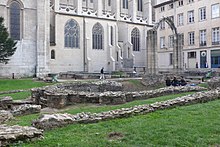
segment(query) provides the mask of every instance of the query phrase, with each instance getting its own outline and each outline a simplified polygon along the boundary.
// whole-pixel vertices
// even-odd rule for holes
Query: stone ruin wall
[[[34,92],[31,94],[40,99],[38,99],[40,103],[45,106],[49,105],[50,107],[50,102],[52,102],[51,106],[53,107],[57,105],[63,107],[70,104],[81,103],[91,103],[112,104],[116,104],[123,103],[135,100],[142,99],[151,98],[167,94],[184,92],[191,91],[198,91],[205,90],[205,88],[197,87],[168,87],[155,90],[148,91],[132,92],[117,92],[117,90],[122,91],[121,85],[115,87],[107,92],[108,86],[102,87],[95,85],[93,87],[85,85],[74,85],[72,88],[71,85],[65,84],[67,85],[52,86],[52,87],[33,89]],[[98,113],[85,113],[83,112],[75,115],[65,114],[59,114],[45,115],[41,116],[38,120],[33,121],[32,125],[38,128],[43,129],[51,129],[56,127],[60,127],[64,126],[68,124],[79,123],[92,123],[111,119],[127,117],[140,114],[144,114],[152,112],[163,109],[171,108],[177,106],[187,105],[219,99],[220,95],[220,89],[217,89],[204,92],[200,92],[190,95],[166,101],[161,102],[157,102],[153,104],[147,105],[142,105],[136,106],[129,108],[125,108]],[[15,102],[9,97],[4,98],[6,99],[1,99],[0,104],[1,109],[7,109],[11,111],[0,110],[0,146],[7,146],[13,143],[20,141],[40,139],[43,138],[43,131],[32,127],[10,126],[3,124],[8,120],[13,119],[13,116],[20,115],[36,113],[40,113],[41,106],[28,104],[26,104],[30,102]],[[210,81],[210,87],[213,88],[219,87],[219,79],[214,81]],[[44,102],[41,100],[45,100]]]
[[[153,87],[159,86],[165,83],[165,81],[166,75],[161,75],[163,74],[154,75],[148,74],[144,76],[143,77],[142,82],[145,86],[150,87],[154,86]]]
[[[67,114],[45,114],[41,116],[37,120],[33,121],[32,125],[37,128],[46,130],[64,126],[69,124],[84,123],[95,123],[101,121],[109,120],[119,118],[123,118],[132,116],[137,115],[150,113],[159,110],[167,109],[179,106],[189,105],[198,103],[202,103],[219,99],[220,97],[220,89],[214,89],[216,90],[212,90],[203,92],[198,92],[190,95],[184,96],[169,100],[160,102],[158,102],[151,104],[140,105],[128,108],[124,108],[98,113],[89,113],[91,112],[86,113],[82,112],[75,115]]]
[[[135,92],[126,92],[122,91],[123,87],[120,83],[114,82],[105,81],[103,84],[102,82],[94,83],[85,86],[84,83],[81,86],[80,83],[74,84],[75,83],[61,84],[54,86],[49,86],[42,88],[40,88],[32,89],[32,98],[35,103],[41,105],[42,107],[61,108],[62,108],[68,105],[72,105],[78,103],[85,103],[106,104],[110,104],[114,105],[117,104],[121,104],[132,101],[137,100],[145,99],[162,96],[163,95],[167,95],[173,93],[173,94],[177,93],[193,91],[200,91],[205,90],[205,88],[199,87],[186,87],[188,86],[182,87],[168,87],[162,88],[155,90]],[[89,90],[85,91],[81,91],[83,88],[83,90],[88,89],[89,87]],[[73,89],[76,87],[76,90]]]
[[[209,89],[215,89],[219,87],[220,87],[220,79],[218,78],[213,78],[209,80],[208,79],[208,83],[207,81]]]
[[[24,142],[25,141],[32,141],[41,139],[45,138],[43,136],[43,130],[38,129],[33,127],[21,126],[16,125],[12,126],[10,126],[3,124],[4,125],[0,125],[0,146],[17,146],[11,144],[16,143],[20,141]]]

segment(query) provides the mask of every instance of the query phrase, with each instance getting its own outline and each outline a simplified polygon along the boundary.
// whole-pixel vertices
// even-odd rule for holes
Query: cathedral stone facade
[[[152,28],[152,7],[151,0],[0,0],[0,14],[5,20],[5,26],[7,27],[11,37],[17,41],[17,49],[8,64],[0,64],[0,77],[7,77],[13,74],[20,77],[35,76],[42,76],[48,73],[55,73],[71,71],[80,72],[99,72],[101,67],[105,67],[105,71],[113,71],[131,69],[135,67],[147,67],[147,31]]]

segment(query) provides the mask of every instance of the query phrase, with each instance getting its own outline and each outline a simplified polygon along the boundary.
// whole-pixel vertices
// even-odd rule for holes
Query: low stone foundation
[[[32,140],[41,139],[43,138],[43,130],[40,130],[33,127],[29,127],[15,126],[0,125],[0,146],[8,146],[19,141],[28,141]]]
[[[67,114],[58,114],[46,115],[48,114],[43,115],[37,120],[33,121],[32,125],[37,128],[47,130],[45,129],[50,129],[64,126],[68,124],[81,123],[93,123],[106,120],[118,118],[122,118],[140,114],[145,114],[159,110],[166,109],[178,106],[188,105],[193,104],[206,102],[218,99],[220,98],[220,89],[216,89],[218,90],[214,90],[203,92],[198,92],[191,95],[180,97],[170,100],[159,102],[154,103],[149,105],[148,104],[144,105],[134,106],[134,107],[118,109],[100,113],[80,113],[75,115]]]
[[[155,90],[146,91],[134,92],[124,92],[120,91],[114,92],[115,91],[97,92],[90,92],[76,91],[71,88],[61,88],[55,87],[57,88],[43,88],[33,89],[32,92],[32,97],[35,102],[43,107],[47,107],[56,108],[60,109],[68,105],[72,105],[78,103],[88,103],[105,104],[109,104],[113,105],[117,104],[121,104],[132,101],[137,100],[146,99],[156,97],[173,93],[173,94],[178,93],[194,91],[199,91],[206,90],[206,89],[202,87],[192,86],[182,86],[177,87],[168,87],[162,88]]]
[[[220,87],[220,79],[218,78],[214,78],[210,79],[207,83],[208,83],[208,87],[211,89],[215,89],[219,87]]]
[[[13,107],[12,102],[13,104],[13,100],[12,97],[8,96],[0,98],[0,110],[8,110],[12,108]]]
[[[165,78],[166,76],[161,74],[159,75],[152,75],[148,74],[144,76],[143,77],[142,82],[145,86],[150,87],[154,87],[159,86],[163,84],[165,85]]]
[[[2,124],[12,119],[13,117],[13,116],[10,111],[0,110],[0,124]]]
[[[32,101],[24,100],[13,100],[12,97],[8,96],[0,98],[0,110],[6,110],[13,114],[14,116],[21,115],[26,115],[35,113],[39,113],[41,109],[41,105],[34,105]]]
[[[58,88],[59,87],[53,88],[43,88],[33,89],[32,92],[32,97],[35,102],[43,107],[60,108],[62,108],[68,105],[72,105],[78,103],[88,103],[105,104],[109,104],[113,105],[117,104],[121,104],[132,101],[137,100],[152,98],[170,94],[174,94],[178,93],[194,91],[201,91],[206,90],[206,89],[202,87],[192,86],[180,86],[176,87],[168,87],[162,88],[155,90],[146,91],[134,92],[124,92],[120,91],[116,92],[112,91],[100,92],[90,92],[74,91],[74,89]]]
[[[41,109],[41,105],[33,105],[29,104],[26,104],[22,105],[16,106],[12,108],[11,113],[15,116],[25,115],[37,113],[40,113]]]

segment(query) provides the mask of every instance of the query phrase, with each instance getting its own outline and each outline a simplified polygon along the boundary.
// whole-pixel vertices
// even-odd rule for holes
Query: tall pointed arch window
[[[134,28],[131,33],[131,42],[133,45],[133,51],[140,51],[140,31],[136,28]]]
[[[123,9],[128,9],[128,0],[122,0],[122,5]]]
[[[74,20],[72,19],[68,21],[65,26],[64,33],[65,39],[64,37],[65,42],[64,40],[65,44],[65,47],[74,48],[79,48],[79,43],[80,29],[78,23]]]
[[[138,0],[138,2],[137,7],[138,11],[143,11],[143,1],[142,0]]]
[[[103,29],[102,25],[100,23],[96,23],[93,27],[92,32],[93,45],[93,49],[103,49],[104,32]]]
[[[10,34],[11,38],[13,38],[15,40],[20,40],[21,38],[21,8],[19,3],[15,1],[11,3],[9,7],[10,13]]]

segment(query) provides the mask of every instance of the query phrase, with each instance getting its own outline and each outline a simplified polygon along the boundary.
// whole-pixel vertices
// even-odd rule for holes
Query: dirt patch
[[[145,86],[141,80],[133,80],[129,81],[129,80],[127,81],[121,81],[120,83],[124,84],[123,85],[123,91],[129,91],[131,92],[136,91],[151,90],[157,89],[163,87],[164,87],[164,85],[154,86],[156,87],[152,86]]]
[[[146,90],[146,85],[145,87],[142,83],[141,85],[141,81],[137,80],[136,82],[130,81],[125,81],[119,82],[123,84],[123,91],[139,91]]]
[[[123,138],[124,136],[122,133],[118,132],[112,132],[108,134],[108,139],[111,140],[119,140]]]
[[[44,114],[51,114],[58,113],[60,111],[57,109],[47,107],[42,109],[41,108],[41,113]]]

